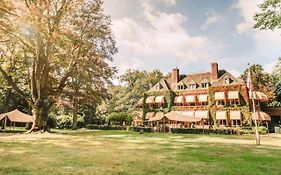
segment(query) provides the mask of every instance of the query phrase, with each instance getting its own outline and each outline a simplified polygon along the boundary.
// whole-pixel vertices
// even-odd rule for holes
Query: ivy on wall
[[[225,110],[228,112],[231,110],[240,110],[242,114],[242,120],[243,118],[242,124],[245,125],[251,125],[251,117],[250,106],[248,94],[247,89],[245,85],[228,85],[224,86],[213,86],[209,88],[208,96],[209,98],[210,111],[211,119],[214,123],[216,125],[215,115],[217,110]],[[215,100],[214,95],[215,97],[215,92],[225,92],[226,94],[230,91],[237,91],[239,92],[240,100],[240,104],[238,105],[231,106],[229,103],[229,101],[227,101],[226,105],[221,107],[217,107],[215,104]]]

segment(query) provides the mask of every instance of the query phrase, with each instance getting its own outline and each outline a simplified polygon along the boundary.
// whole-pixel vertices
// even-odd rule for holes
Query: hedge
[[[106,130],[127,130],[127,126],[113,125],[101,125],[93,124],[89,124],[85,126],[87,127],[85,128],[89,129],[93,129]]]
[[[223,134],[228,135],[232,134],[237,135],[249,134],[253,134],[255,133],[255,129],[253,128],[243,128],[245,129],[239,128],[227,128],[213,129],[209,129],[185,128],[171,128],[171,132],[174,133],[191,134]],[[262,134],[266,134],[268,133],[268,129],[265,127],[259,127],[259,133]]]
[[[177,134],[175,133],[184,134],[223,134],[228,135],[232,134],[237,135],[249,134],[253,134],[255,133],[255,129],[251,127],[247,127],[243,128],[226,128],[214,129],[190,128],[171,128],[171,132]],[[142,130],[144,132],[155,132],[154,128],[152,127],[142,127],[138,126],[134,127],[130,126],[110,125],[101,125],[93,124],[89,124],[85,126],[88,129],[111,130],[125,130],[129,129],[130,131],[139,132]],[[268,129],[265,127],[259,127],[259,133],[262,134],[266,134],[268,133]],[[168,131],[165,127],[166,132],[168,132]]]

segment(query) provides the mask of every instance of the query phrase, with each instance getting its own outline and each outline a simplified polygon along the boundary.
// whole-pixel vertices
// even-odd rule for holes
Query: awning
[[[230,111],[230,120],[241,120],[241,111],[237,110],[234,110]]]
[[[7,116],[10,121],[15,122],[21,122],[23,123],[34,122],[34,117],[26,114],[16,109],[10,112],[6,113],[0,115],[1,116],[0,119],[1,119]]]
[[[182,96],[176,96],[174,100],[174,102],[175,104],[180,103],[184,103],[184,97]]]
[[[225,92],[215,92],[215,100],[225,100]]]
[[[195,111],[195,117],[198,118],[209,119],[209,111],[207,110],[203,110],[201,111]]]
[[[194,95],[189,95],[185,96],[185,99],[186,103],[195,103],[196,101],[196,96]]]
[[[154,96],[150,96],[146,98],[146,102],[147,104],[151,104],[155,103],[155,97]]]
[[[237,91],[229,91],[228,94],[228,99],[234,100],[235,99],[239,99],[239,92]]]
[[[208,102],[208,95],[206,94],[202,94],[198,96],[198,101],[201,102]]]
[[[151,121],[159,121],[165,118],[164,113],[162,112],[157,112],[154,117],[152,117],[148,120]]]
[[[227,111],[217,111],[216,114],[216,120],[226,120],[227,118]]]
[[[164,96],[157,96],[155,99],[155,103],[165,103],[165,99]]]
[[[186,115],[182,112],[178,111],[172,111],[164,115],[169,119],[169,120],[183,122],[198,122],[202,120],[203,119],[197,118],[194,117],[196,116],[192,116]]]
[[[195,111],[182,111],[181,114],[185,115],[183,116],[193,117],[195,113]]]
[[[153,112],[148,112],[146,115],[145,119],[149,119],[155,116],[155,113]]]
[[[144,105],[144,98],[142,98],[138,100],[138,105],[140,106]]]
[[[261,111],[259,111],[252,114],[252,120],[256,120],[255,119],[262,121],[271,121],[271,117],[266,113]]]
[[[266,96],[264,93],[257,91],[253,91],[253,96],[255,100],[260,100],[258,101],[267,102],[268,100],[267,94]],[[252,99],[252,94],[250,91],[250,99]]]

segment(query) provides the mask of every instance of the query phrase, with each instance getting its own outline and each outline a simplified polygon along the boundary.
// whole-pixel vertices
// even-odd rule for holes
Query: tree
[[[273,70],[273,81],[275,88],[275,98],[271,105],[274,106],[281,106],[281,58],[279,58],[278,61]]]
[[[268,97],[268,98],[272,100],[274,97],[274,87],[272,78],[270,74],[264,72],[264,71],[261,65],[257,64],[250,65],[251,75],[254,90],[259,91],[265,93]],[[246,82],[247,81],[248,69],[244,71],[244,73],[239,77],[242,79]]]
[[[157,83],[163,78],[164,78],[163,74],[159,70],[155,70],[151,72],[136,70],[128,69],[124,74],[119,77],[121,84],[122,85],[113,86],[109,87],[109,94],[111,94],[111,98],[104,103],[103,105],[98,107],[97,115],[101,115],[105,116],[111,113],[116,112],[127,112],[131,114],[137,110],[138,110],[138,100],[142,98],[144,95],[144,93],[148,91],[151,87]]]
[[[26,74],[25,79],[28,85],[28,90],[26,93],[20,84],[15,81],[17,75],[13,75],[4,67],[0,65],[0,71],[10,86],[28,102],[32,108],[32,112],[36,119],[34,123],[33,127],[44,128],[48,117],[48,112],[61,94],[63,90],[71,79],[75,76],[74,72],[75,68],[81,69],[89,74],[91,77],[93,85],[98,89],[102,89],[106,87],[109,78],[114,74],[115,70],[109,66],[106,60],[112,60],[112,55],[117,52],[110,28],[110,19],[102,13],[102,2],[99,0],[90,1],[84,0],[57,0],[53,1],[41,0],[16,0],[14,1],[4,1],[15,9],[5,14],[10,28],[0,28],[1,34],[8,38],[10,42],[17,46],[16,54],[21,55],[15,59],[24,69]],[[1,43],[1,61],[6,63],[9,58],[9,54],[5,49],[5,43]]]
[[[254,18],[256,21],[256,25],[255,23],[254,28],[265,29],[269,29],[273,30],[277,28],[281,28],[281,0],[266,0],[260,5],[259,6],[262,12],[255,14]]]

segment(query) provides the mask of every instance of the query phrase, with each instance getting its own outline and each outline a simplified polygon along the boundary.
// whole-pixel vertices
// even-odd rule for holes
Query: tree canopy
[[[254,18],[256,21],[256,25],[255,23],[254,28],[265,29],[269,29],[273,30],[277,28],[281,28],[281,0],[266,0],[259,6],[262,12],[255,14]]]
[[[252,82],[254,87],[254,90],[260,91],[264,93],[268,96],[268,98],[272,100],[274,97],[274,88],[272,76],[264,71],[261,65],[257,64],[254,64],[250,66]],[[243,74],[239,77],[242,79],[246,82],[247,81],[248,69],[243,72]]]
[[[132,114],[134,112],[138,110],[138,100],[142,98],[143,97],[145,92],[146,92],[154,85],[161,80],[164,76],[162,72],[158,70],[154,70],[150,72],[128,69],[124,74],[119,77],[121,85],[111,86],[109,89],[109,94],[111,94],[111,98],[98,107],[97,115],[100,116],[104,116],[111,113],[118,112],[123,112],[125,111]]]
[[[52,1],[42,0],[23,0],[8,1],[1,1],[0,16],[0,33],[1,40],[0,44],[1,62],[0,71],[5,79],[11,87],[27,101],[32,108],[33,113],[36,117],[36,125],[40,128],[45,126],[48,115],[48,111],[57,100],[67,85],[71,88],[77,74],[82,75],[76,71],[84,72],[82,77],[88,80],[82,81],[84,86],[90,88],[83,88],[84,94],[92,94],[93,99],[98,99],[103,96],[104,90],[115,72],[114,68],[110,67],[107,60],[112,60],[112,55],[117,52],[114,39],[111,32],[110,25],[110,17],[103,14],[102,5],[102,1],[98,0],[91,1],[83,0],[56,0]]]

